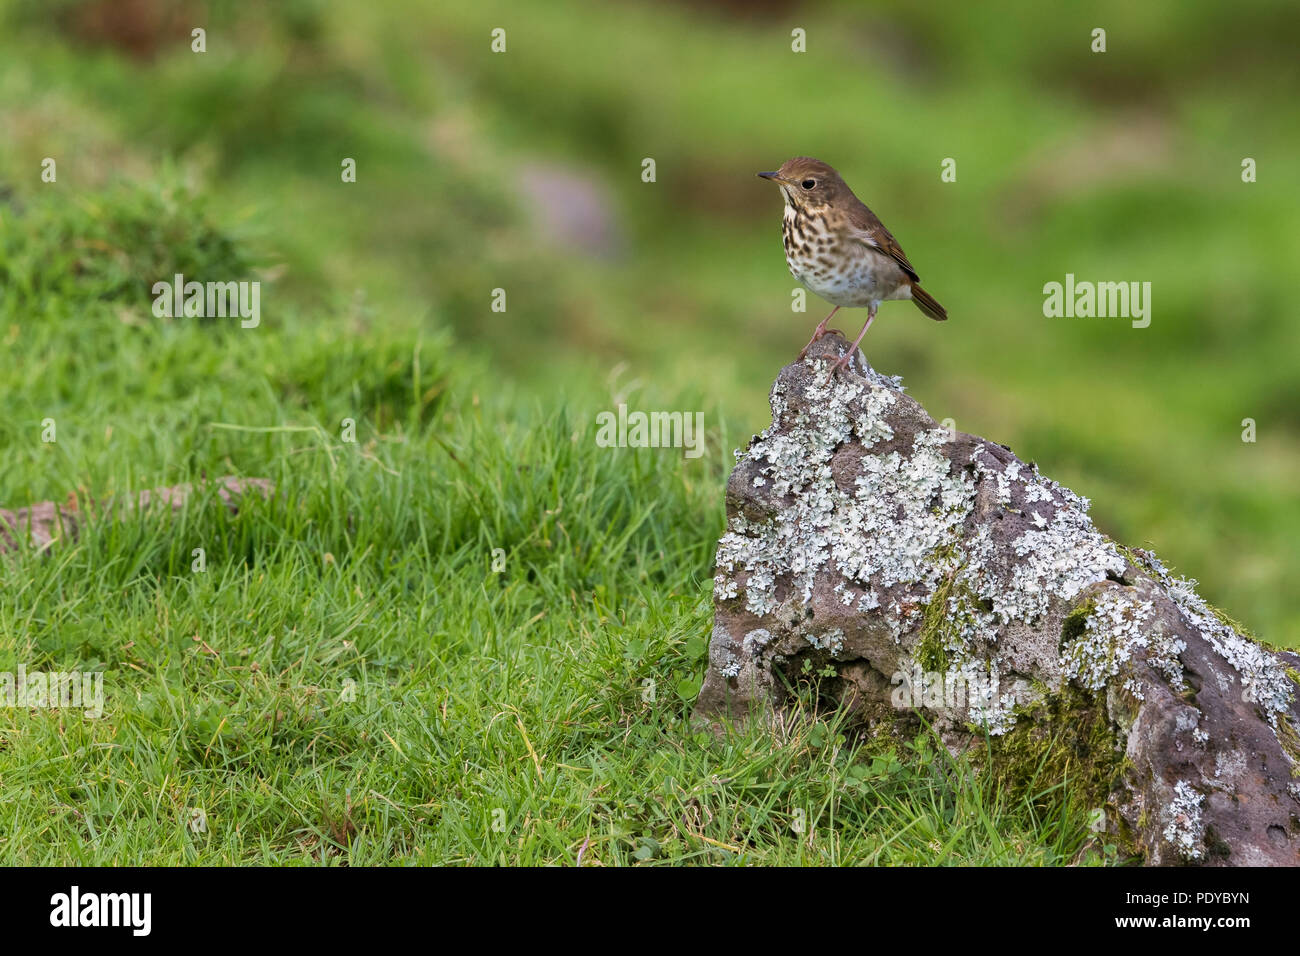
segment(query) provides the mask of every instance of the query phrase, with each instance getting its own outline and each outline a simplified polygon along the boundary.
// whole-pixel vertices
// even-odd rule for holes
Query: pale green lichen
[[[773,518],[759,523],[735,514],[718,545],[714,595],[725,600],[739,595],[735,572],[745,571],[745,608],[759,617],[775,611],[777,579],[788,578],[802,601],[808,602],[816,576],[833,561],[861,610],[878,605],[877,593],[897,585],[917,585],[929,594],[943,574],[929,559],[936,550],[952,544],[973,503],[973,481],[962,474],[953,475],[942,449],[949,432],[937,428],[915,435],[908,454],[864,455],[852,491],[841,490],[831,472],[831,461],[841,444],[853,440],[870,445],[884,436],[878,424],[893,398],[880,395],[881,390],[852,383],[809,387],[807,396],[817,404],[818,414],[788,412],[777,388],[773,395],[774,423],[752,442],[744,456],[758,463],[772,495],[793,500]],[[889,608],[901,633],[902,609]]]
[[[1166,809],[1167,824],[1163,832],[1164,839],[1175,847],[1185,860],[1199,861],[1204,855],[1204,826],[1202,822],[1202,805],[1205,797],[1184,779],[1175,782],[1175,796],[1173,801]]]
[[[1067,641],[1066,633],[1078,634],[1078,609],[1067,618],[1062,630],[1064,644],[1060,661],[1062,677],[1095,692],[1104,689],[1140,650],[1145,651],[1146,660],[1164,677],[1176,692],[1181,693],[1186,688],[1179,656],[1186,648],[1182,640],[1166,634],[1161,626],[1151,623],[1152,602],[1139,600],[1124,591],[1111,590],[1088,603],[1089,612],[1083,618],[1083,633]],[[1144,690],[1135,677],[1129,676],[1124,680],[1123,688],[1138,700],[1144,699]]]

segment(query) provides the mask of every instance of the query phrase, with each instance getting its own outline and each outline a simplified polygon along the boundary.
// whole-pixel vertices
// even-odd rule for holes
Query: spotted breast
[[[834,229],[826,215],[810,215],[792,205],[786,205],[783,217],[783,240],[786,259],[791,274],[811,291],[835,305],[846,307],[865,307],[889,298],[905,297],[906,275],[892,259],[848,238],[843,231]]]

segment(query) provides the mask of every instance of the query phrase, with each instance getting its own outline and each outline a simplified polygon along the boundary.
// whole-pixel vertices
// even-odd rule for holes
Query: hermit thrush
[[[813,158],[797,157],[786,161],[777,172],[758,172],[758,176],[777,182],[784,196],[783,238],[787,264],[793,276],[809,289],[835,306],[800,354],[801,360],[813,343],[826,333],[827,324],[841,307],[867,307],[868,317],[852,347],[831,370],[831,374],[847,365],[875,317],[879,304],[885,300],[912,299],[924,314],[935,320],[946,320],[947,313],[937,300],[920,288],[918,276],[897,241],[870,209],[859,200],[832,166]]]

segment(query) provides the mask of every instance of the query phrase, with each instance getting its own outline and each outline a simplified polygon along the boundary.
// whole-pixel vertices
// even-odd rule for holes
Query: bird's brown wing
[[[909,277],[915,282],[919,282],[919,277],[897,241],[870,209],[859,201],[849,212],[850,234],[857,240],[893,258]]]

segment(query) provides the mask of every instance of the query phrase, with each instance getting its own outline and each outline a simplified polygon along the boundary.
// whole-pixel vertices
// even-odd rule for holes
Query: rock
[[[814,345],[807,360],[783,368],[771,392],[772,424],[739,455],[726,492],[728,527],[717,548],[714,631],[696,716],[719,730],[725,721],[773,716],[793,702],[791,688],[817,674],[817,693],[869,733],[915,733],[924,718],[954,752],[967,750],[985,771],[1004,775],[1009,784],[1040,769],[1105,809],[1106,825],[1125,852],[1152,864],[1300,865],[1300,711],[1296,699],[1300,656],[1251,641],[1149,552],[1125,548],[1098,532],[1087,515],[1088,502],[994,442],[941,428],[895,379],[876,373],[858,353],[851,368],[826,384],[826,363],[848,347],[832,334]],[[1039,791],[1055,781],[1037,778]]]
[[[28,508],[0,509],[0,554],[17,549],[19,540],[25,535],[34,549],[41,550],[48,548],[61,538],[75,538],[81,523],[86,516],[76,496],[70,495],[67,503],[41,502]],[[90,505],[92,511],[105,511],[121,504],[125,510],[146,509],[158,502],[168,505],[173,512],[180,510],[195,492],[193,485],[186,483],[180,485],[140,491],[134,500],[120,496],[106,501],[102,506]],[[216,493],[232,512],[237,511],[239,497],[253,490],[267,498],[274,488],[269,479],[226,477],[218,478]]]

